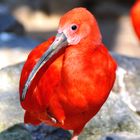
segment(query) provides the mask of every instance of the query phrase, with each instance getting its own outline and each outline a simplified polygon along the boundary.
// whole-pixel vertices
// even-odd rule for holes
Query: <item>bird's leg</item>
[[[62,107],[60,103],[59,104],[59,100],[58,102],[55,98],[53,98],[50,103],[48,109],[47,107],[47,112],[48,116],[52,121],[53,123],[57,123],[58,122],[63,125],[64,125],[65,115]]]
[[[54,123],[57,123],[58,122],[56,118],[55,119],[49,111],[49,109],[47,109],[47,115],[50,120]]]
[[[83,129],[84,125],[80,126],[82,127],[79,127],[73,131],[73,135],[71,139],[72,140],[78,140],[78,136],[81,132]]]
[[[71,140],[78,140],[78,136],[76,135],[74,136],[72,136]]]

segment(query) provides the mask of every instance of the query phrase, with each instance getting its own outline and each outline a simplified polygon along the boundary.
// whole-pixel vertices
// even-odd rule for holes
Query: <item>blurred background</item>
[[[136,57],[140,57],[140,45],[138,40],[134,32],[130,19],[129,15],[130,9],[134,2],[134,0],[77,0],[73,1],[69,0],[53,0],[0,0],[0,61],[0,68],[16,63],[20,62],[25,60],[27,56],[31,49],[41,42],[47,40],[51,36],[55,35],[56,33],[60,17],[67,11],[75,7],[81,6],[85,7],[93,13],[97,19],[103,36],[103,41],[110,51],[113,51],[117,53],[129,56]]]

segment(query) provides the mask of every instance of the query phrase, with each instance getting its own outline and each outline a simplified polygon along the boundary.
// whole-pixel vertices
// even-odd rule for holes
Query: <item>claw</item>
[[[59,122],[61,125],[64,125],[64,120],[59,121],[55,118],[49,115],[48,114],[49,120],[50,118],[52,122],[56,124],[57,123]]]
[[[54,124],[58,123],[62,125],[64,125],[64,123],[65,117],[58,117],[52,113],[49,109],[48,107],[47,110],[47,115],[50,120],[54,123],[56,123]],[[54,117],[55,116],[57,117]]]
[[[57,120],[56,119],[52,117],[51,120],[53,123],[57,123]]]
[[[61,125],[64,125],[64,120],[63,120],[59,122]]]
[[[49,118],[52,122],[56,124],[58,122],[57,119],[56,119],[53,117],[49,115],[48,116]]]
[[[54,123],[56,124],[58,122],[56,118],[53,117],[52,113],[49,112],[49,109],[47,109],[47,115],[50,120]]]

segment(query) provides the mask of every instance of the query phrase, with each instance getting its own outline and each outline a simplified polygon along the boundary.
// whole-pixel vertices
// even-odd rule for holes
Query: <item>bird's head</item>
[[[66,37],[67,39],[68,45],[75,45],[79,43],[81,41],[87,39],[92,39],[92,41],[99,43],[101,42],[101,36],[100,31],[98,27],[97,23],[94,17],[89,11],[84,8],[76,8],[66,13],[60,20],[58,31],[59,34],[63,33]]]
[[[68,12],[63,16],[61,17],[58,29],[58,32],[53,43],[52,43],[48,49],[42,56],[36,64],[30,73],[26,82],[23,89],[21,96],[21,100],[24,100],[29,87],[31,84],[31,83],[38,72],[44,65],[47,62],[56,54],[63,48],[65,48],[71,45],[76,45],[83,42],[84,40],[85,42],[88,41],[97,44],[101,43],[101,36],[100,31],[98,27],[97,23],[94,17],[89,11],[84,8],[75,8]]]

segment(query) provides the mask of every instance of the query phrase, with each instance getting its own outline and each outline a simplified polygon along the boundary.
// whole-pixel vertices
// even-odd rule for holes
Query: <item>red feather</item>
[[[81,30],[77,31],[77,35],[87,34],[87,36],[82,38],[78,44],[72,45],[67,46],[65,50],[63,51],[52,60],[48,61],[43,67],[37,74],[34,79],[24,101],[21,102],[22,107],[26,110],[25,117],[25,123],[37,124],[41,122],[44,122],[50,125],[63,128],[69,130],[74,130],[74,135],[78,135],[82,130],[85,125],[100,109],[106,100],[113,86],[115,79],[116,63],[109,53],[105,46],[101,42],[101,37],[99,29],[95,19],[86,9],[82,8],[77,8],[67,13],[61,18],[60,23],[61,28],[69,24],[74,22],[82,26]],[[21,95],[25,83],[31,71],[39,59],[52,43],[55,40],[52,38],[38,46],[30,53],[28,58],[23,68],[20,81],[20,93]],[[55,118],[58,122],[54,123],[51,118]],[[88,27],[90,30],[87,29],[85,34],[84,28]],[[78,18],[70,18],[74,16]],[[82,12],[82,14],[79,13]]]

